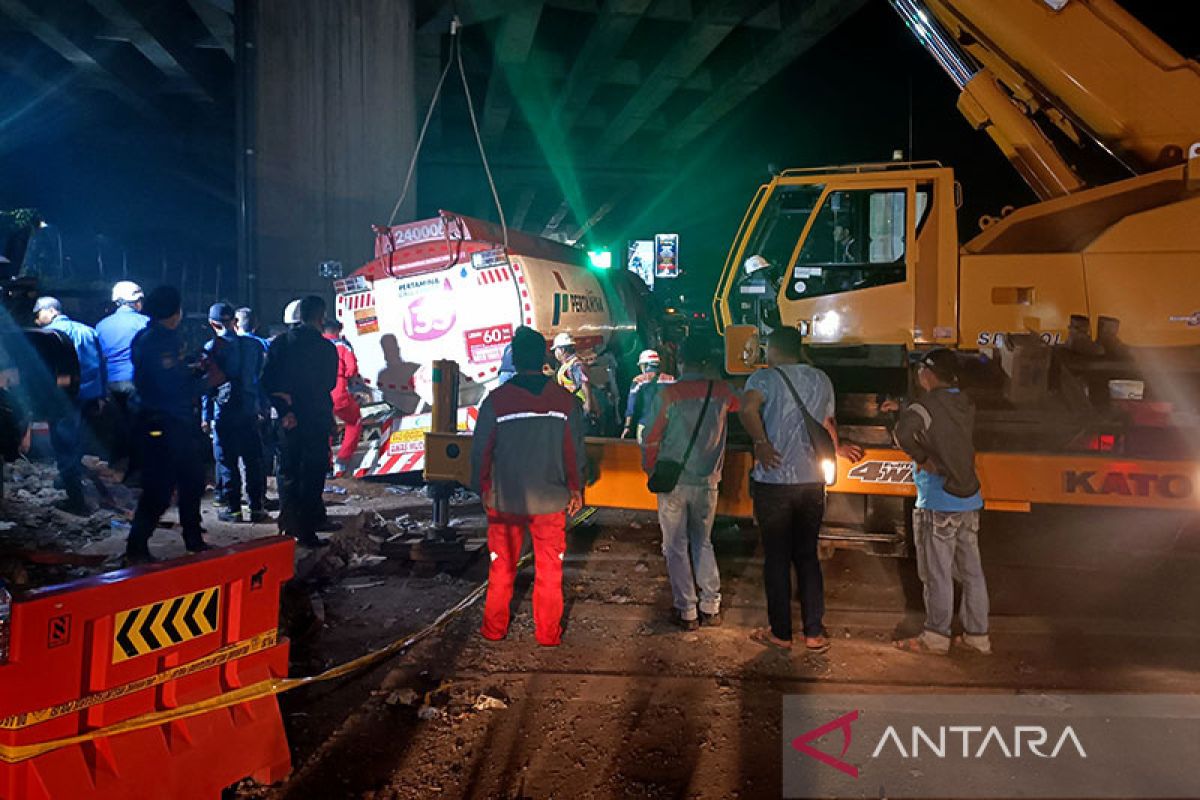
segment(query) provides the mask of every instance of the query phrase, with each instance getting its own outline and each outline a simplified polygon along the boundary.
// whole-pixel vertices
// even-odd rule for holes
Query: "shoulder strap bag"
[[[683,469],[689,458],[705,418],[710,403],[713,390],[714,382],[709,380],[707,390],[702,408],[681,461],[658,459],[653,472],[648,479],[647,488],[653,493],[668,493],[674,490],[677,485]]]
[[[791,393],[802,414],[809,440],[819,461],[836,458],[836,449],[829,431],[809,412],[802,400],[797,389],[782,369],[777,367],[773,370],[781,377]]]

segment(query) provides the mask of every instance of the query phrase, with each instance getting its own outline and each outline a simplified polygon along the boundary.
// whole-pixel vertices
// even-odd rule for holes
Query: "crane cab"
[[[781,325],[801,328],[812,344],[902,351],[920,344],[957,345],[958,242],[955,217],[957,190],[952,171],[933,161],[786,171],[758,190],[727,259],[715,300],[715,318],[722,333],[727,325],[754,325],[762,336]]]

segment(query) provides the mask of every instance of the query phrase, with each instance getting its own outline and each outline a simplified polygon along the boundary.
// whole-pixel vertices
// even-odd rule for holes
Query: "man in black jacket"
[[[325,477],[330,465],[330,437],[333,425],[332,391],[336,383],[338,360],[336,349],[322,334],[326,305],[322,297],[311,295],[301,299],[299,309],[300,323],[271,341],[262,379],[263,386],[278,414],[281,440],[278,479],[281,509],[278,521],[281,533],[295,537],[300,544],[309,547],[319,547],[326,543],[315,535],[326,519],[322,496]]]

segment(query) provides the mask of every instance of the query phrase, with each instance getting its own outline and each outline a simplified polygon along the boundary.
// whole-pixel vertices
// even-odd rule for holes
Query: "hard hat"
[[[761,255],[751,255],[744,263],[744,268],[747,275],[751,275],[759,271],[771,267],[770,262]]]
[[[638,359],[638,365],[651,365],[656,366],[660,365],[661,361],[659,353],[656,350],[648,349],[641,352]]]
[[[141,287],[136,283],[132,281],[119,281],[113,285],[112,289],[111,298],[112,302],[116,303],[133,304],[144,299],[144,293]]]
[[[575,346],[575,341],[570,333],[566,332],[561,332],[555,336],[552,346],[555,349],[566,347],[571,347]]]
[[[288,325],[293,325],[301,323],[300,310],[301,299],[297,299],[290,302],[285,308],[283,315],[283,322]]]

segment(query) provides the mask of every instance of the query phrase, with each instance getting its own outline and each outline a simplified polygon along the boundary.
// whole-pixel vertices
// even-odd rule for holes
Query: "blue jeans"
[[[948,648],[953,612],[954,580],[962,583],[960,615],[964,631],[967,635],[980,636],[988,633],[989,600],[978,547],[979,511],[943,512],[915,508],[913,518],[918,572],[923,584],[926,615],[925,629],[943,639]]]
[[[259,511],[263,509],[265,490],[265,475],[263,461],[263,445],[259,434],[257,418],[251,416],[226,414],[218,417],[213,424],[213,450],[218,476],[220,499],[224,506],[234,513],[240,510],[242,503],[242,472],[240,462],[245,465],[245,485],[251,511]]]
[[[720,611],[720,577],[711,540],[711,532],[716,510],[718,490],[714,487],[679,484],[672,492],[657,495],[659,520],[663,535],[663,549],[672,590],[674,606],[685,620],[697,619],[697,602],[701,612],[709,615]]]

